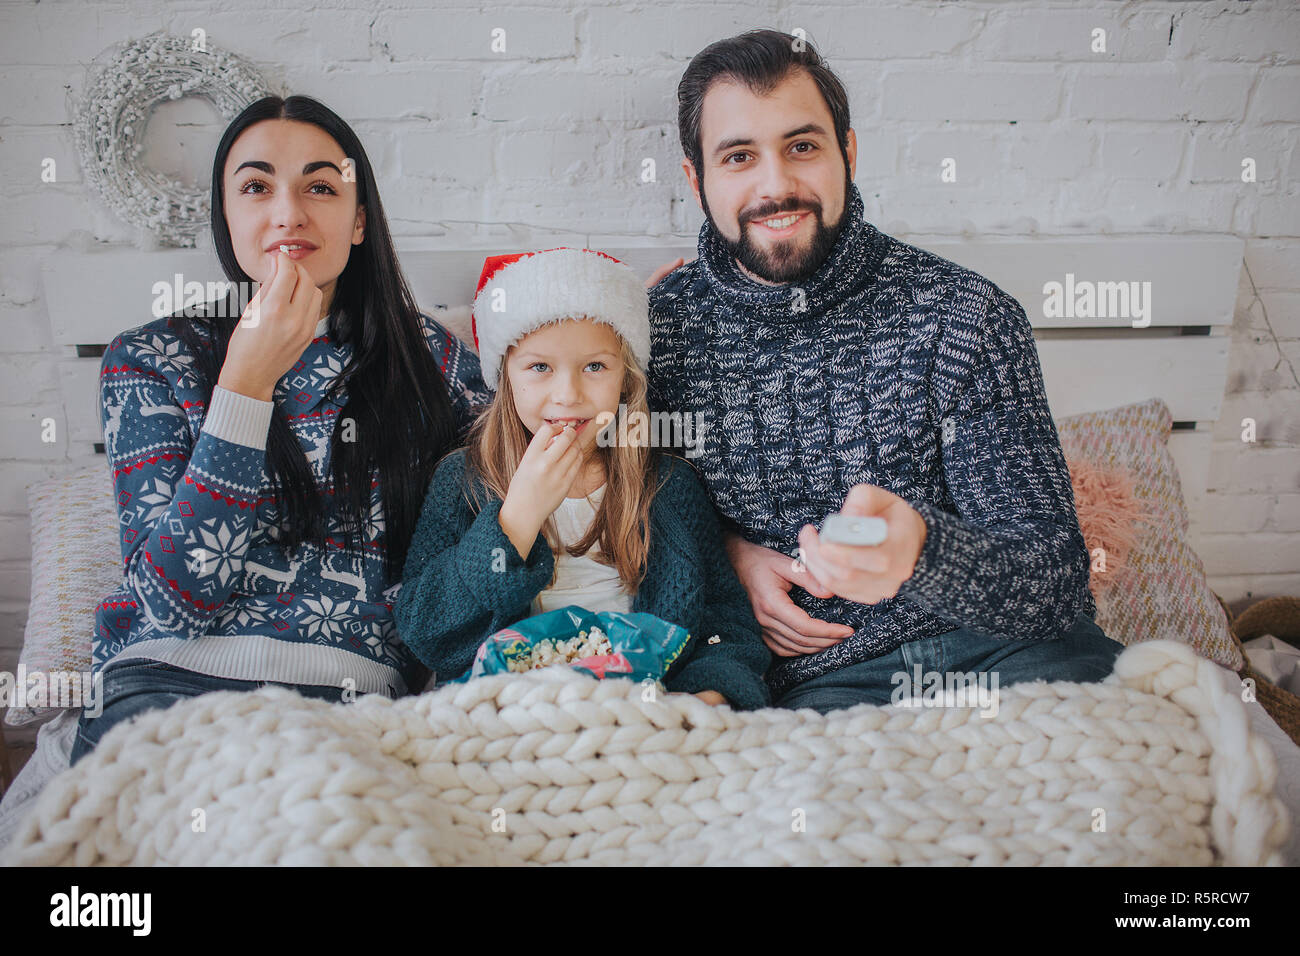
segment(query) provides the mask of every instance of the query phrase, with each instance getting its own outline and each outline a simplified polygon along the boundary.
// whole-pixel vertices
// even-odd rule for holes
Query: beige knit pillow
[[[1103,467],[1123,469],[1133,477],[1133,493],[1141,503],[1148,519],[1139,527],[1136,543],[1127,557],[1127,568],[1097,594],[1098,624],[1106,634],[1125,645],[1164,638],[1188,644],[1200,654],[1237,672],[1245,663],[1231,636],[1226,616],[1208,584],[1202,562],[1187,542],[1188,516],[1176,466],[1168,448],[1173,416],[1163,400],[1154,399],[1100,412],[1071,416],[1056,423],[1064,453],[1072,459],[1087,459]]]
[[[39,481],[27,488],[32,533],[31,599],[20,660],[27,674],[57,671],[86,673],[90,670],[95,611],[102,599],[116,588],[122,577],[122,560],[117,538],[118,520],[111,477],[106,463],[64,476]],[[62,708],[25,706],[7,708],[5,724],[16,727],[57,714]]]

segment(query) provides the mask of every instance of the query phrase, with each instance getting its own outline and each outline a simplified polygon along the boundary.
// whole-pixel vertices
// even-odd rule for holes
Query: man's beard
[[[701,187],[701,201],[704,212],[723,247],[748,271],[771,283],[787,283],[802,280],[816,272],[833,250],[846,221],[852,182],[846,171],[843,208],[839,219],[829,227],[823,221],[821,204],[801,202],[793,197],[772,207],[765,207],[739,224],[740,238],[734,242],[721,232],[709,209],[705,192]],[[806,248],[799,248],[795,239],[777,242],[769,252],[752,243],[747,225],[753,221],[772,218],[805,208],[814,219],[815,230],[811,241]]]

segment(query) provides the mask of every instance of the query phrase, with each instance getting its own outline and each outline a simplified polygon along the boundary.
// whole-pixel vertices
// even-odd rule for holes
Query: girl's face
[[[329,310],[337,278],[348,263],[351,247],[364,239],[365,209],[358,204],[354,169],[337,142],[321,128],[309,123],[279,119],[262,121],[250,126],[235,140],[226,161],[224,176],[224,213],[238,264],[253,279],[262,283],[271,275],[272,259],[281,244],[300,247],[284,254],[300,263],[323,293],[323,314]]]
[[[544,422],[573,422],[585,456],[590,454],[600,429],[593,420],[602,412],[617,413],[624,377],[620,338],[612,327],[602,322],[570,319],[534,330],[507,352],[505,373],[509,378],[517,414],[530,433],[535,434]]]

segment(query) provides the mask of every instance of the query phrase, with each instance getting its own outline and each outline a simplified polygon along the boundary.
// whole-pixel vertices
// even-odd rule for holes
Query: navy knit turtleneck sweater
[[[725,522],[752,542],[795,556],[799,528],[839,509],[852,485],[870,482],[907,499],[929,528],[916,569],[894,598],[869,606],[836,597],[824,600],[793,587],[791,599],[811,616],[854,627],[854,635],[819,653],[776,659],[767,675],[775,698],[802,681],[962,626],[1013,640],[1048,639],[1067,632],[1080,609],[1096,616],[1088,586],[1089,558],[1078,523],[1068,471],[1046,398],[1032,329],[1020,303],[988,280],[948,260],[885,235],[866,220],[856,185],[847,199],[846,224],[826,262],[806,281],[776,286],[760,285],[743,274],[707,220],[699,233],[699,258],[667,275],[651,292],[651,402],[654,409],[700,413],[704,428],[697,465]]]

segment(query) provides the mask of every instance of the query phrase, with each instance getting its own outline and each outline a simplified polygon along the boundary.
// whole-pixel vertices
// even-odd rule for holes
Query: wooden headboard
[[[1231,325],[1245,243],[1234,237],[1117,238],[1102,237],[912,242],[986,276],[1021,302],[1035,330],[1050,406],[1055,419],[1159,397],[1171,408],[1175,430],[1170,443],[1194,525],[1201,511],[1208,482],[1213,426],[1219,415],[1226,382]],[[96,381],[103,348],[118,332],[150,321],[157,282],[221,280],[222,274],[210,251],[166,250],[153,252],[122,251],[82,254],[60,253],[43,266],[43,279],[54,341],[65,353],[59,364],[70,452],[103,450]],[[398,244],[403,268],[422,309],[470,303],[485,255],[523,250],[498,247],[481,250],[415,248]],[[694,243],[665,244],[661,239],[638,246],[605,245],[592,245],[626,262],[644,276],[675,257],[694,258]],[[1054,282],[1077,295],[1085,283],[1112,284],[1099,298],[1106,307],[1091,317],[1046,316],[1047,284]],[[1117,285],[1135,286],[1150,307],[1146,320],[1112,311],[1110,305],[1123,305]],[[448,325],[472,346],[465,309],[456,309]]]

